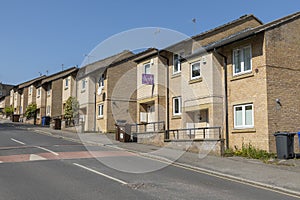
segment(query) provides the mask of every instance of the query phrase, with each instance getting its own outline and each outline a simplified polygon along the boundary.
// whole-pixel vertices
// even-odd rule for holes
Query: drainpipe
[[[162,55],[161,54],[160,56],[158,51],[158,56],[162,57],[162,58],[166,59],[167,63],[167,95],[165,96],[167,96],[166,100],[167,98],[166,111],[167,112],[166,115],[167,116],[166,123],[166,132],[165,139],[169,139],[169,131],[170,127],[169,112],[170,107],[169,102],[169,92],[170,94],[169,89],[169,59],[166,57]]]
[[[97,104],[96,100],[97,88],[97,80],[96,82],[97,78],[95,75],[94,79],[95,83],[94,98],[94,132],[96,132],[96,124],[97,118],[96,115],[97,117],[96,111],[97,113]]]
[[[227,57],[219,52],[215,49],[214,48],[214,52],[219,55],[224,59],[224,78],[225,100],[225,133],[226,145],[226,149],[230,148],[229,147],[229,132],[228,128],[229,124],[228,119],[228,89],[227,78]]]

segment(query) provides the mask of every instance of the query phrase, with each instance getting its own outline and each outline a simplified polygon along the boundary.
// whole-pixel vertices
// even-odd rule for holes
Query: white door
[[[152,105],[147,107],[147,111],[148,123],[154,122],[156,121],[155,118],[155,107],[156,106]],[[147,131],[154,131],[154,124],[148,124],[147,127]]]

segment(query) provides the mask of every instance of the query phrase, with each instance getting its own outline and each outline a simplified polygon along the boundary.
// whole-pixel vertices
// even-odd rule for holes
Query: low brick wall
[[[158,146],[164,146],[164,132],[160,133],[143,133],[137,134],[137,143],[144,144],[148,144]]]
[[[203,156],[204,157],[207,155],[215,155],[220,156],[224,154],[224,140],[218,140],[220,141],[212,140],[207,140],[183,141],[177,140],[179,141],[174,140],[174,141],[167,142],[165,145],[171,148],[172,148],[189,152],[191,152],[199,154],[199,156]]]
[[[141,134],[137,134],[137,143],[144,144],[146,144],[158,146],[165,146],[169,148],[181,150],[190,152],[197,153],[202,156],[211,155],[216,155],[220,156],[223,155],[224,151],[224,140],[176,140],[164,141],[164,133],[143,133]]]

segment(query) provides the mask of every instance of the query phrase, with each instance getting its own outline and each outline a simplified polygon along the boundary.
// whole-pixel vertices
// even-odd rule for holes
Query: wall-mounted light
[[[277,98],[276,101],[276,103],[280,106],[282,106],[280,99]]]

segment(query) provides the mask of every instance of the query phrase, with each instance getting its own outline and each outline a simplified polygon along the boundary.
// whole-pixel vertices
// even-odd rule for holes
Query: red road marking
[[[45,153],[33,154],[44,158],[47,160],[69,159],[84,158],[88,158],[107,157],[117,157],[130,156],[134,156],[135,154],[128,152],[124,151],[80,151],[76,152],[56,152],[60,155],[55,155],[51,153]],[[15,162],[25,162],[30,161],[30,155],[34,155],[32,154],[22,154],[20,155],[19,155],[0,156],[0,163]]]

